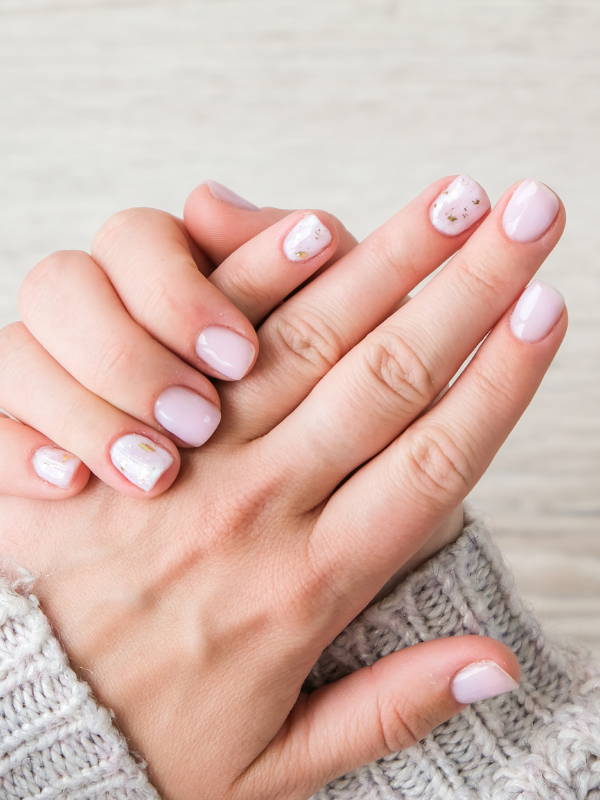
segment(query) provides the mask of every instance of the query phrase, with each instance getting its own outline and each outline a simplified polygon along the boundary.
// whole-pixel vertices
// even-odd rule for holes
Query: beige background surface
[[[154,205],[178,212],[187,190],[208,176],[220,179],[258,204],[324,207],[339,215],[356,234],[363,236],[432,179],[454,171],[467,172],[483,182],[494,199],[511,181],[531,175],[550,183],[563,197],[570,217],[566,235],[541,275],[564,291],[570,307],[571,332],[534,403],[473,496],[495,523],[498,537],[517,574],[520,587],[553,631],[590,644],[600,655],[600,314],[599,258],[600,246],[600,3],[593,1],[504,0],[500,2],[360,0],[223,0],[154,2],[145,0],[0,0],[0,193],[2,205],[0,247],[0,324],[16,317],[14,294],[21,278],[37,259],[55,248],[86,247],[95,228],[112,211],[135,204]]]

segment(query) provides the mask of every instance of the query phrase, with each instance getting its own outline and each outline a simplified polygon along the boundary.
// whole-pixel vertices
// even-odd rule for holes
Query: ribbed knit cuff
[[[68,664],[65,656],[34,596],[15,593],[7,580],[0,578],[0,799],[9,800],[61,798],[67,800],[158,800],[158,796],[145,775],[144,764],[129,753],[126,741],[114,726],[109,712],[95,702],[86,683],[79,680]]]
[[[407,750],[390,755],[336,780],[313,796],[313,800],[504,800],[568,800],[600,798],[600,668],[585,650],[548,640],[516,591],[513,578],[484,525],[467,508],[466,523],[461,536],[430,559],[381,600],[364,610],[326,649],[303,686],[310,691],[405,647],[440,637],[467,634],[483,634],[502,641],[516,654],[521,667],[520,689],[473,705],[434,730],[425,740]]]

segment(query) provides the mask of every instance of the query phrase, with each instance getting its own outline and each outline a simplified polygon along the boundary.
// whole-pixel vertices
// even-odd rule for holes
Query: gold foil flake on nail
[[[480,203],[480,199],[475,199],[473,201],[472,199],[472,203],[475,205],[478,205]]]
[[[65,463],[71,460],[72,460],[73,456],[72,455],[67,453],[63,453],[62,458],[62,462]]]
[[[451,222],[453,222],[457,221],[458,218],[455,216],[451,215],[447,215],[447,219]]]
[[[299,251],[295,251],[297,252],[295,253],[296,257],[300,259],[304,259],[308,256],[308,252],[306,251],[301,251],[303,250]]]
[[[138,445],[140,448],[148,452],[156,452],[156,448],[144,442],[140,442]]]

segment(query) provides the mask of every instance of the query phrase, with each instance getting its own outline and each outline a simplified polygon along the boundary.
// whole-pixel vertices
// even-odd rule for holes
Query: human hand
[[[61,633],[73,662],[85,670],[101,700],[115,708],[120,725],[153,765],[153,778],[166,797],[306,797],[337,774],[411,743],[461,708],[452,676],[472,662],[492,661],[517,677],[515,658],[499,643],[475,637],[456,637],[411,647],[307,696],[298,691],[322,649],[368,601],[402,562],[408,560],[476,481],[530,399],[563,336],[567,320],[551,290],[537,287],[517,314],[529,310],[529,321],[511,331],[506,310],[561,234],[563,209],[538,239],[519,243],[507,239],[500,224],[510,191],[465,245],[469,233],[450,239],[430,229],[426,211],[445,182],[438,182],[378,231],[272,313],[260,329],[261,357],[253,373],[241,382],[221,386],[225,422],[200,453],[185,457],[185,472],[172,491],[143,505],[100,486],[66,504],[38,504],[4,497],[0,504],[5,549],[40,575],[37,594]],[[464,243],[457,257],[409,303],[386,319],[394,305],[423,277]],[[460,380],[432,409],[424,411],[491,326],[493,330]],[[4,350],[5,373],[14,377],[27,354],[25,343],[16,358]]]
[[[200,207],[192,198],[187,218],[196,235],[193,240],[181,221],[154,209],[131,209],[112,218],[110,226],[127,225],[127,245],[98,264],[87,253],[62,251],[43,260],[30,274],[22,292],[27,330],[19,323],[2,332],[10,340],[28,339],[30,369],[20,395],[30,401],[24,404],[15,392],[6,401],[21,422],[0,416],[0,442],[4,458],[0,464],[0,493],[42,499],[66,499],[85,489],[90,467],[112,487],[127,494],[155,496],[170,487],[179,469],[178,454],[165,437],[180,447],[201,446],[214,432],[220,421],[220,399],[212,384],[192,368],[222,379],[238,379],[250,369],[258,342],[252,325],[234,308],[226,292],[246,308],[255,322],[309,275],[314,276],[355,247],[357,241],[338,221],[331,221],[335,241],[326,250],[268,286],[266,273],[251,280],[244,272],[249,248],[237,250],[278,221],[299,217],[283,209],[251,207],[255,214],[240,213],[240,206],[219,201],[219,197],[241,199],[211,180],[200,194]],[[149,323],[139,307],[159,292],[169,277],[161,265],[167,261],[181,269],[176,285],[187,303],[187,328],[176,321],[165,335],[163,319]],[[228,336],[221,344],[240,364],[208,362],[194,339],[195,330],[220,330]],[[430,537],[417,563],[458,535],[462,527],[462,506],[457,506]],[[122,455],[116,434],[145,437],[134,442],[134,451],[142,455],[143,464],[132,463],[138,472],[123,480],[122,463],[113,457]],[[145,461],[155,444],[167,451],[153,471]],[[188,345],[173,352],[175,334]],[[171,289],[170,308],[182,302]],[[225,294],[208,281],[224,282]],[[58,318],[68,319],[68,324],[56,325]],[[128,269],[127,277],[112,274]],[[43,398],[36,388],[45,385]],[[236,342],[234,328],[242,335]],[[91,428],[82,420],[94,420]],[[161,316],[169,319],[168,307]],[[242,213],[249,206],[242,200]],[[64,408],[73,409],[72,419]],[[53,442],[42,431],[56,438]]]

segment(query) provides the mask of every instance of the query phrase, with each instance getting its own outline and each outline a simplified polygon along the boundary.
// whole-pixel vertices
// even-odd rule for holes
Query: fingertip
[[[490,637],[474,636],[462,637],[464,650],[459,659],[453,666],[449,684],[450,693],[454,701],[460,705],[466,705],[488,699],[517,689],[520,681],[520,666],[514,653],[503,643]]]

